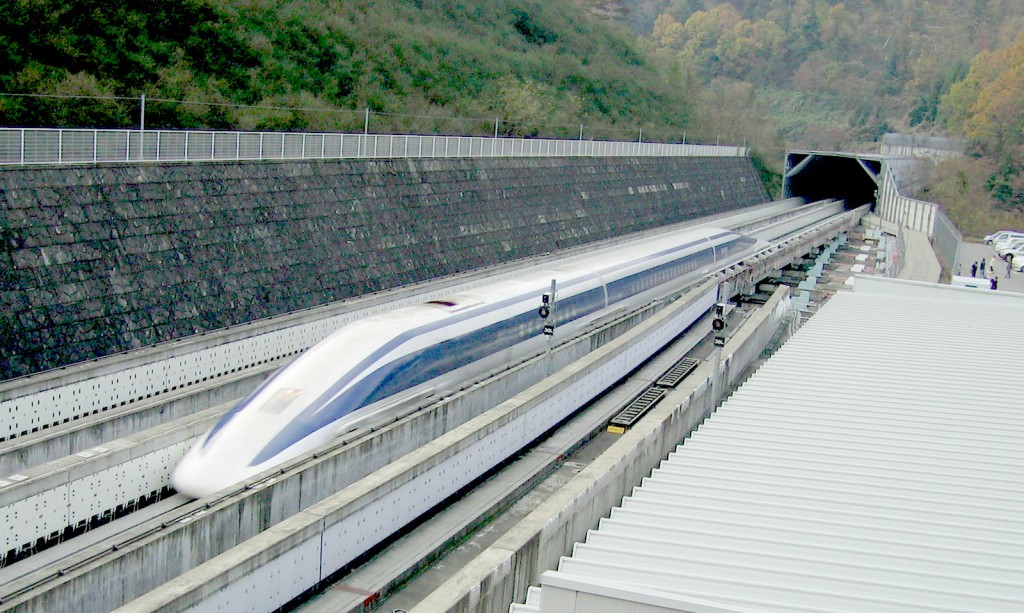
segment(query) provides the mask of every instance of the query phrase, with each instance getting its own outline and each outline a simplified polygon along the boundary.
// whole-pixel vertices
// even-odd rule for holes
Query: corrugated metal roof
[[[549,577],[647,594],[714,603],[729,610],[828,611],[1022,611],[1024,603],[1024,296],[901,282],[858,279],[856,292],[837,294],[742,387],[605,520]]]

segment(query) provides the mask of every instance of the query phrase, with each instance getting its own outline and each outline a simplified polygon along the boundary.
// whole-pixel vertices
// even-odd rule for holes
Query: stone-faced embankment
[[[761,203],[768,198],[747,158],[579,158],[510,158],[343,160],[16,168],[0,170],[0,380],[388,288]]]

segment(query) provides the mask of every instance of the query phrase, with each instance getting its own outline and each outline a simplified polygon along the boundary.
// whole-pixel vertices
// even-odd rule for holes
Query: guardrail
[[[124,162],[226,161],[300,159],[489,157],[648,156],[713,156],[734,157],[747,155],[747,147],[710,145],[580,140],[564,140],[451,136],[275,132],[193,131],[94,129],[0,128],[0,165],[66,164]]]

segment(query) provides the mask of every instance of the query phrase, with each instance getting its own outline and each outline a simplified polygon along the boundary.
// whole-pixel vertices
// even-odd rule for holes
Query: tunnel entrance
[[[873,209],[876,203],[879,175],[882,165],[882,156],[826,152],[795,151],[786,153],[786,170],[783,180],[783,198],[802,197],[810,202],[830,198],[845,200],[848,208],[855,208],[868,203]]]

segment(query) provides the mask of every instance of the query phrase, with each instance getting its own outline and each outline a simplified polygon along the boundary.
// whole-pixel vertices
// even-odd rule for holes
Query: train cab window
[[[272,414],[280,414],[304,392],[295,388],[284,388],[274,393],[267,401],[260,406],[259,411],[266,412]]]

